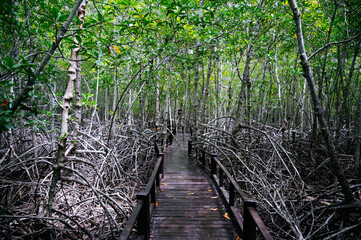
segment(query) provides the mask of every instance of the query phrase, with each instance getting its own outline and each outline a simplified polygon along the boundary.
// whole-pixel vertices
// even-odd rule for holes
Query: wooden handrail
[[[155,153],[158,157],[158,154],[162,152],[160,147],[159,144],[159,140],[154,140],[154,145]]]
[[[273,239],[273,238],[268,230],[265,225],[257,211],[256,206],[256,201],[254,204],[250,204],[250,201],[245,201],[244,207],[245,206],[244,212],[248,214],[249,214],[250,218],[248,219],[245,218],[245,223],[249,223],[250,225],[249,229],[256,229],[256,225],[264,239]]]
[[[125,240],[129,238],[132,230],[137,221],[137,227],[138,239],[149,239],[150,235],[150,220],[153,209],[156,207],[156,199],[157,191],[160,185],[160,175],[164,176],[164,153],[158,153],[158,159],[154,169],[146,187],[145,191],[137,194],[137,203],[132,212],[120,236],[120,240]],[[157,150],[157,142],[155,145]]]
[[[144,204],[144,202],[142,201],[138,201],[137,199],[137,203],[133,210],[131,215],[127,222],[127,223],[124,228],[120,237],[121,240],[125,239],[124,240],[129,238],[134,225],[136,221],[137,220],[141,210]]]
[[[221,196],[226,202],[238,228],[243,235],[244,240],[256,240],[256,228],[257,228],[265,240],[273,240],[273,238],[265,225],[256,209],[257,205],[257,202],[244,192],[236,181],[225,167],[219,160],[215,153],[210,154],[211,158],[210,167],[210,172],[211,178],[218,191]],[[202,149],[198,147],[193,147],[191,140],[188,145],[188,154],[191,155],[193,149],[200,150],[201,154],[200,160],[198,162],[204,167],[206,167],[205,154],[209,154]],[[243,202],[243,219],[237,208],[234,206],[235,200],[235,192],[239,195]],[[224,176],[228,179],[229,183],[229,187],[228,192],[224,186]],[[218,169],[218,177],[217,174],[217,167]],[[198,157],[196,153],[196,160]]]
[[[230,182],[231,186],[232,184],[234,188],[235,188],[242,199],[251,199],[251,197],[243,191],[236,181],[229,172],[219,160],[218,161],[217,155],[213,154],[211,156],[211,161],[214,161],[219,167],[221,171],[219,172],[223,172],[226,176]],[[212,175],[217,173],[215,172],[213,172]]]

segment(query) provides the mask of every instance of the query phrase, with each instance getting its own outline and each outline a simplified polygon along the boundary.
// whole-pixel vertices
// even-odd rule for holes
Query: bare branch
[[[317,54],[321,51],[332,45],[337,45],[350,42],[351,41],[355,39],[359,36],[361,35],[361,32],[359,32],[359,33],[352,37],[346,40],[337,42],[332,42],[328,43],[322,47],[312,54],[310,55],[312,56],[308,57],[308,62],[311,59]]]

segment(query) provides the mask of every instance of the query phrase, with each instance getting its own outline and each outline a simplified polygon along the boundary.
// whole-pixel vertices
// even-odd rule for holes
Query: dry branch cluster
[[[0,194],[1,198],[0,211],[0,239],[30,238],[51,239],[103,239],[117,236],[135,204],[135,194],[141,190],[146,183],[154,163],[154,134],[150,129],[141,130],[130,127],[118,127],[115,131],[115,135],[111,147],[107,145],[103,136],[107,136],[105,129],[99,126],[95,129],[80,131],[77,138],[70,139],[70,146],[76,146],[67,150],[65,163],[62,167],[61,181],[56,185],[56,193],[51,213],[47,213],[48,194],[56,156],[56,143],[44,134],[38,134],[37,143],[31,141],[30,129],[18,130],[12,134],[7,132],[1,134],[0,159]]]
[[[284,131],[270,126],[258,125],[254,122],[252,126],[239,124],[239,132],[235,136],[228,130],[233,128],[233,120],[228,121],[214,121],[203,125],[202,134],[198,135],[198,144],[208,147],[208,152],[216,152],[223,163],[233,174],[240,185],[250,195],[258,201],[266,223],[272,230],[277,239],[319,239],[341,237],[341,239],[361,239],[360,222],[361,213],[359,204],[343,205],[344,196],[341,192],[336,179],[332,175],[327,164],[327,156],[325,147],[319,139],[311,143],[311,132],[302,132],[294,130],[288,130]],[[340,155],[344,169],[349,171],[353,161],[352,156],[345,154]],[[359,178],[350,179],[355,196],[359,196],[361,179]],[[346,142],[347,134],[343,134],[339,142]]]

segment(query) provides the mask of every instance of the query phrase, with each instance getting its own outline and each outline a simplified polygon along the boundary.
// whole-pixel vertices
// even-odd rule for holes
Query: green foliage
[[[93,100],[94,94],[88,93],[84,93],[86,94],[82,94],[83,97],[80,102],[81,106],[84,106],[88,109],[94,108],[97,109],[97,103]]]
[[[263,9],[259,7],[260,1],[253,0],[240,2],[218,1],[203,1],[202,18],[199,17],[200,1],[188,0],[111,0],[104,4],[97,2],[87,6],[83,28],[79,29],[80,18],[75,17],[67,36],[61,43],[48,65],[34,84],[43,90],[24,99],[20,107],[22,111],[34,114],[35,105],[49,104],[49,99],[53,97],[49,89],[56,87],[55,96],[59,102],[65,89],[70,49],[80,44],[81,66],[82,74],[90,89],[83,87],[83,97],[80,103],[88,110],[94,108],[104,111],[106,104],[104,94],[108,90],[108,100],[112,101],[114,74],[114,69],[117,68],[116,80],[118,96],[123,92],[134,75],[142,67],[141,78],[136,77],[131,87],[137,93],[141,81],[148,81],[143,90],[145,104],[154,105],[155,81],[159,80],[161,87],[161,102],[164,103],[164,95],[169,77],[168,64],[172,66],[172,91],[177,91],[178,96],[183,99],[186,91],[192,91],[195,65],[197,61],[205,73],[211,48],[215,47],[214,58],[216,62],[211,79],[211,92],[208,103],[212,105],[230,101],[236,105],[238,93],[242,87],[242,77],[247,51],[252,42],[254,46],[254,53],[251,60],[251,100],[255,109],[266,100],[269,107],[278,107],[278,86],[274,74],[277,65],[281,88],[282,100],[289,101],[294,97],[292,91],[299,93],[303,91],[303,83],[302,70],[297,63],[298,56],[295,29],[287,1],[263,1]],[[21,112],[8,112],[14,101],[40,63],[69,14],[74,2],[67,0],[49,2],[40,0],[18,1],[3,0],[0,14],[0,86],[4,89],[2,101],[9,100],[9,105],[1,109],[1,123],[4,129],[8,129]],[[311,53],[324,46],[331,21],[330,17],[337,7],[332,1],[298,0],[302,15],[307,51]],[[347,1],[347,5],[338,5],[329,42],[345,40],[359,31],[359,16],[356,10],[361,5],[356,1]],[[341,44],[339,52],[335,46],[330,47],[326,61],[328,74],[327,88],[331,89],[339,81],[335,77],[339,70],[337,58],[340,53],[344,54],[345,62],[344,70],[342,74],[346,77],[351,58],[346,53],[348,48]],[[321,51],[311,62],[318,79],[317,70],[322,68],[324,55]],[[99,68],[99,102],[94,102],[97,76]],[[229,80],[233,77],[232,89],[233,99],[229,99],[227,92]],[[331,99],[335,99],[336,92],[324,92]],[[199,39],[201,45],[196,59],[196,44]],[[134,105],[134,111],[138,113],[140,106],[137,100]],[[262,23],[256,35],[254,30],[258,22]],[[216,92],[216,81],[222,91]],[[352,86],[358,88],[358,81],[354,81]],[[349,49],[354,48],[354,42],[350,42]],[[237,74],[235,61],[239,62]],[[199,96],[202,96],[202,88],[199,88]],[[218,73],[221,78],[216,77],[216,68]],[[49,111],[59,111],[55,108]]]
[[[1,110],[0,113],[0,132],[6,131],[12,128],[14,128],[12,113],[10,110]]]

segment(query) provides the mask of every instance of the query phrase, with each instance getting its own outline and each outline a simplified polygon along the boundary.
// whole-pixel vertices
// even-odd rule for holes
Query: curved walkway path
[[[169,240],[184,239],[188,240],[219,239],[225,240],[230,239],[234,240],[238,239],[236,232],[215,189],[214,189],[210,179],[205,175],[207,174],[188,158],[187,147],[187,142],[182,140],[183,135],[179,134],[177,138],[181,145],[178,147],[176,142],[166,150],[165,171],[158,194],[158,199],[157,206],[153,213],[151,231],[151,239],[156,240],[160,240],[165,239]]]

